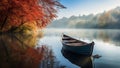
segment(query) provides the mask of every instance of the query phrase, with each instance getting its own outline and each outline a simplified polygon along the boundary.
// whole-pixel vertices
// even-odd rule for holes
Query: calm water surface
[[[43,29],[44,35],[41,39],[41,35],[39,36],[38,36],[34,34],[12,34],[0,34],[0,68],[120,68],[120,30],[113,30],[109,29],[103,30],[104,29],[99,30],[95,29],[44,29],[44,31]],[[61,37],[62,33],[64,33],[77,39],[85,41],[89,43],[90,42],[94,41],[95,43],[94,49],[93,52],[93,56],[97,54],[101,56],[100,58],[89,57],[85,56],[78,55],[62,49]]]
[[[61,37],[62,33],[64,33],[77,39],[78,39],[88,42],[94,41],[95,43],[93,54],[93,55],[97,54],[101,56],[103,56],[98,59],[96,59],[92,57],[91,62],[93,67],[90,68],[120,68],[120,30],[112,30],[108,29],[104,30],[100,29],[102,30],[92,29],[45,29],[44,32],[44,37],[43,37],[40,39],[39,40],[38,45],[47,45],[52,49],[54,57],[56,58],[54,59],[59,66],[62,66],[62,68],[80,68],[80,66],[78,65],[76,64],[78,61],[78,64],[80,63],[80,60],[78,59],[72,58],[74,59],[69,58],[69,54],[67,58],[66,57],[63,53],[61,53],[62,48]],[[73,62],[70,62],[72,61],[70,60],[75,61]],[[85,61],[83,60],[82,60],[81,61]],[[76,63],[73,63],[75,62],[77,62]]]

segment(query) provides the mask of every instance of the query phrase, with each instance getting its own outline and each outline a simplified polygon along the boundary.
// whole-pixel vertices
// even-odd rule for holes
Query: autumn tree
[[[57,0],[0,0],[0,32],[6,32],[14,30],[17,28],[18,28],[22,25],[26,23],[31,24],[35,24],[35,26],[41,28],[45,27],[48,23],[56,17],[56,13],[59,7],[60,8],[65,8],[64,6],[60,4]]]

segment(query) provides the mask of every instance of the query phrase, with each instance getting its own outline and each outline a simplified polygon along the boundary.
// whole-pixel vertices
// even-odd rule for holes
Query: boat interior
[[[62,39],[63,41],[63,43],[67,44],[65,45],[74,46],[72,45],[77,46],[82,46],[87,44],[89,44],[80,40],[78,40],[66,35],[63,35]]]

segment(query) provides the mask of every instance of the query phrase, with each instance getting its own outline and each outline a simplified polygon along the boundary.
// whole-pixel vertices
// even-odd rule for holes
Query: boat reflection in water
[[[82,68],[93,68],[93,64],[91,56],[89,56],[79,55],[69,51],[62,48],[61,53],[62,51],[62,55],[72,63]]]

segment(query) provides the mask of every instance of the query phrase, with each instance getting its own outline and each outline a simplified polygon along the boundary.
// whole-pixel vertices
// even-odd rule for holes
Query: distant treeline
[[[117,8],[107,11],[103,11],[105,12],[101,13],[94,15],[95,14],[84,15],[80,16],[82,15],[76,16],[72,16],[69,18],[63,17],[62,19],[54,20],[49,26],[48,24],[48,28],[94,28],[109,29],[120,29],[120,7],[115,7]]]

